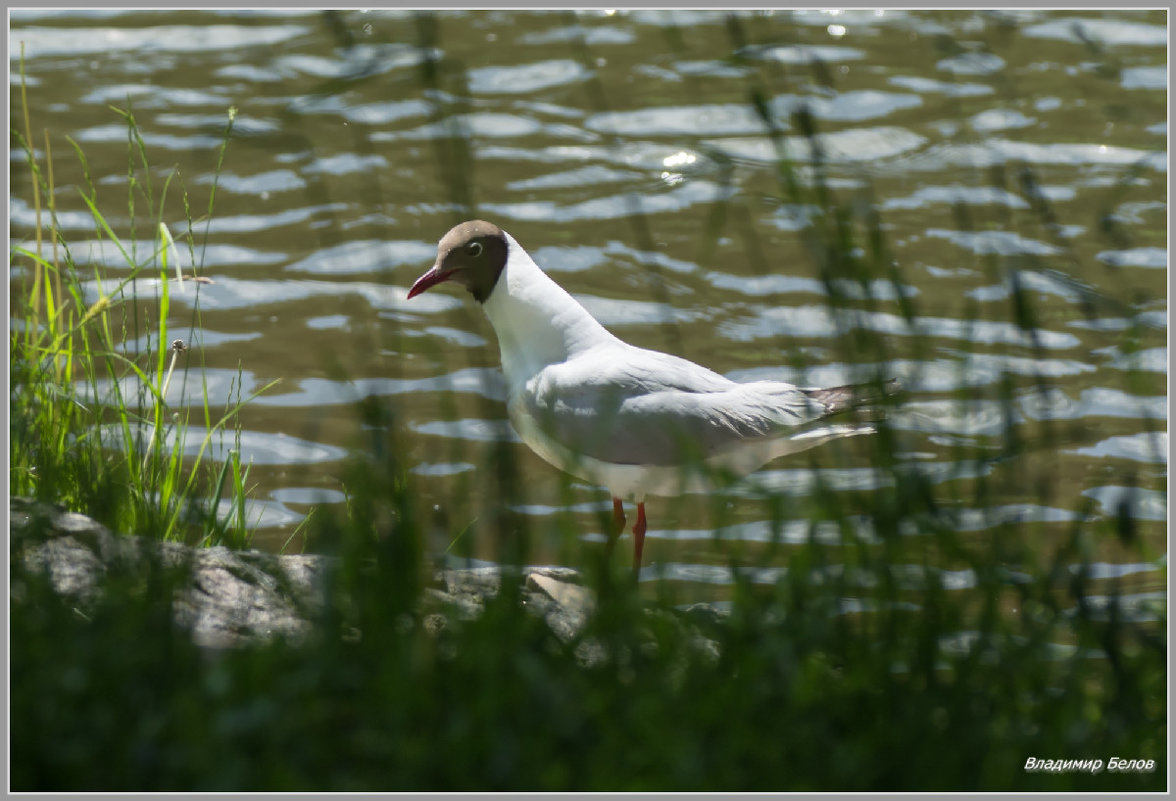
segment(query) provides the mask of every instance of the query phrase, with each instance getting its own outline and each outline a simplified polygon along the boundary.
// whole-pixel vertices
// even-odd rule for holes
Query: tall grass
[[[359,460],[349,475],[349,513],[316,515],[317,533],[335,542],[339,561],[325,576],[326,597],[310,641],[275,642],[204,655],[169,618],[174,576],[142,564],[136,573],[113,572],[83,617],[51,589],[47,577],[16,567],[13,624],[13,787],[18,790],[516,790],[1138,790],[1162,788],[1166,766],[1165,647],[1160,630],[1088,604],[1089,577],[1073,571],[1091,534],[1082,526],[1024,580],[1013,575],[1002,547],[1025,532],[1010,525],[987,546],[968,545],[947,521],[924,520],[920,538],[885,531],[881,546],[858,545],[833,497],[817,497],[804,511],[846,525],[846,546],[838,549],[815,538],[793,552],[786,575],[767,587],[737,582],[727,614],[642,598],[634,583],[587,571],[598,602],[583,632],[565,641],[523,607],[509,568],[501,590],[474,619],[428,606],[421,568],[421,517],[393,450],[382,460]],[[1152,759],[1158,768],[1146,773],[1025,773],[1027,758],[1111,758]],[[934,565],[904,571],[928,539],[974,567],[979,577],[974,595],[948,591]],[[908,482],[880,495],[896,507]]]
[[[249,468],[234,449],[219,468],[207,457],[213,437],[234,425],[247,398],[210,399],[199,365],[201,396],[196,404],[187,402],[191,355],[199,352],[199,281],[181,274],[178,251],[164,217],[176,172],[162,178],[149,162],[147,149],[131,109],[113,109],[125,122],[128,134],[127,227],[122,235],[114,230],[99,200],[83,150],[67,137],[86,180],[76,193],[92,217],[98,246],[112,246],[124,264],[115,276],[98,259],[88,280],[97,298],[87,298],[87,279],[74,259],[69,240],[58,224],[50,133],[45,131],[43,152],[35,150],[24,81],[20,95],[24,132],[13,130],[13,139],[26,156],[28,183],[36,215],[33,240],[13,244],[9,259],[13,273],[21,279],[14,287],[10,333],[11,384],[10,491],[13,496],[29,496],[88,513],[115,530],[165,539],[247,542],[250,528],[245,506]],[[195,293],[193,321],[185,337],[175,337],[172,293]],[[192,219],[189,196],[182,194],[189,257],[196,263],[194,232],[201,221]],[[185,448],[194,432],[192,413],[203,423],[204,437],[193,455]],[[183,385],[178,408],[169,401],[169,390],[176,381]],[[144,254],[137,233],[144,228],[151,232],[150,249]],[[219,154],[222,158],[233,128],[230,114]]]

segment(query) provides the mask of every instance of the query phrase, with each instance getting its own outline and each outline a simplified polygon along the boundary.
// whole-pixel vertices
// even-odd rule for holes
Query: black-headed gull
[[[637,506],[634,534],[634,567],[639,569],[647,524],[644,503],[647,495],[672,495],[708,486],[715,474],[742,478],[777,457],[812,448],[831,439],[873,431],[869,425],[820,425],[822,419],[852,406],[857,398],[854,388],[805,389],[779,381],[736,382],[683,358],[630,345],[607,331],[583,306],[545,274],[513,237],[492,223],[476,220],[456,225],[439,242],[436,263],[416,280],[406,296],[410,298],[450,280],[465,287],[483,308],[497,334],[506,382],[508,416],[523,441],[545,461],[582,479],[607,487],[613,498],[615,537],[626,525],[621,499],[632,498]]]

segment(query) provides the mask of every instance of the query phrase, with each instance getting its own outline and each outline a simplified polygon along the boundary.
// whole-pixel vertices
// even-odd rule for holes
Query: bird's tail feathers
[[[810,399],[824,407],[827,415],[833,415],[866,405],[875,404],[887,397],[895,395],[902,389],[897,379],[890,379],[880,386],[874,382],[828,388],[802,390]]]

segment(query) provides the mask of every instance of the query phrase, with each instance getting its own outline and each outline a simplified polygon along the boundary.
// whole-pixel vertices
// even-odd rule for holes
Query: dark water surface
[[[961,465],[960,450],[999,447],[1010,424],[1056,489],[1048,503],[1032,487],[1008,486],[983,509],[961,500],[961,525],[982,537],[993,519],[1022,522],[1029,536],[1060,537],[1082,513],[1114,519],[1123,500],[1157,559],[1138,564],[1106,544],[1095,556],[1100,578],[1130,577],[1144,617],[1164,588],[1167,454],[1167,44],[1164,12],[739,12],[442,12],[41,12],[14,14],[10,30],[13,125],[18,126],[21,46],[37,153],[50,133],[61,224],[80,265],[105,265],[111,284],[128,270],[111,243],[101,244],[78,191],[85,175],[65,136],[79,144],[112,230],[147,258],[154,232],[141,216],[132,232],[127,204],[128,126],[109,106],[132,109],[150,158],[156,203],[171,172],[162,216],[178,239],[188,229],[181,189],[190,197],[201,286],[172,294],[172,329],[190,340],[215,402],[282,380],[246,409],[240,447],[253,469],[257,547],[280,549],[312,506],[343,503],[342,459],[380,434],[359,429],[354,401],[374,395],[399,410],[393,423],[415,491],[435,510],[431,547],[477,558],[494,558],[485,463],[492,439],[507,435],[496,340],[487,320],[463,292],[438,289],[406,302],[407,286],[432,263],[436,240],[471,209],[506,228],[610,329],[635,344],[673,351],[737,379],[781,377],[824,386],[867,377],[874,366],[846,356],[844,319],[831,313],[807,244],[818,208],[780,200],[779,143],[803,166],[812,148],[794,112],[808,108],[820,133],[825,181],[844,203],[873,202],[899,280],[844,284],[856,327],[885,340],[911,397],[894,421],[907,461],[963,490],[978,471],[999,480],[1001,462]],[[691,583],[699,596],[714,597],[731,578],[731,552],[764,582],[788,568],[787,550],[764,557],[773,533],[761,488],[803,496],[819,477],[837,493],[869,489],[881,480],[869,460],[851,449],[826,462],[774,462],[715,508],[708,498],[651,499],[647,574]],[[516,441],[535,562],[571,561],[600,536],[608,494],[564,479]],[[32,239],[34,215],[23,153],[13,149],[10,226],[15,245]],[[1036,314],[1035,337],[1017,326],[1013,284],[1026,289]],[[1014,402],[956,400],[960,388],[995,388],[1007,379]],[[172,385],[171,404],[197,403],[202,381],[196,369]],[[779,532],[786,544],[807,541],[809,522],[796,519]],[[945,585],[964,591],[976,581],[968,571],[944,570]],[[755,92],[782,138],[774,143],[750,99]],[[219,177],[216,164],[231,106],[237,113]],[[137,288],[150,301],[158,286],[146,278]],[[902,303],[913,303],[915,326],[904,321]]]

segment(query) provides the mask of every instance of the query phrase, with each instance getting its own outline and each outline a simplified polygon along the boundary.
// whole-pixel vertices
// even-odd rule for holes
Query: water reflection
[[[985,40],[992,15],[917,11],[793,11],[735,15],[752,36],[737,45],[726,14],[712,11],[451,12],[437,41],[420,41],[411,12],[339,13],[352,42],[334,39],[313,11],[210,12],[24,11],[14,14],[10,43],[14,87],[22,41],[35,124],[84,145],[84,171],[63,139],[54,139],[56,224],[87,279],[85,301],[94,304],[137,266],[139,303],[120,309],[144,326],[126,335],[130,358],[152,360],[161,280],[152,223],[129,224],[127,126],[107,106],[133,107],[154,173],[174,176],[167,194],[137,195],[136,214],[165,220],[179,241],[180,265],[216,283],[171,289],[170,330],[189,339],[207,372],[177,374],[165,400],[178,409],[254,391],[278,375],[283,383],[258,399],[241,442],[260,487],[262,542],[279,548],[306,505],[343,503],[338,489],[318,488],[353,444],[354,429],[328,424],[361,398],[384,398],[402,408],[405,468],[429,503],[459,503],[486,468],[488,443],[504,439],[524,453],[506,422],[496,341],[473,303],[462,292],[431,292],[407,302],[409,283],[434,260],[436,241],[459,216],[500,220],[595,316],[635,342],[664,348],[663,327],[676,330],[682,352],[740,381],[771,377],[820,386],[898,376],[911,398],[889,421],[910,474],[968,496],[969,481],[1001,478],[1006,466],[988,458],[1009,434],[1034,439],[1043,423],[1081,423],[1051,440],[1063,499],[1043,503],[1028,491],[953,510],[944,520],[969,533],[1006,521],[1065,531],[1084,496],[1099,517],[1132,516],[1163,549],[1166,512],[1166,480],[1167,32],[1153,14],[1000,12],[1028,47],[944,53],[935,42]],[[723,586],[733,580],[723,545],[842,543],[848,532],[802,519],[772,527],[755,498],[869,492],[888,480],[865,462],[774,463],[731,491],[734,516],[716,529],[674,500],[659,501],[659,564],[641,575]],[[567,499],[551,470],[523,461],[528,495],[514,510],[543,528],[538,547],[554,553],[554,521],[567,514],[590,545],[609,506],[599,489],[573,484]],[[875,254],[870,231],[847,225],[856,258],[896,269],[856,279],[824,274],[821,250],[834,224],[814,195],[820,185],[847,208],[876,208],[885,251]],[[37,221],[20,152],[13,150],[10,226],[13,243],[32,248]],[[893,352],[885,363],[841,348],[863,337],[886,342]],[[91,181],[120,251],[78,197]],[[788,555],[751,573],[754,581],[773,582],[787,570]],[[1104,561],[1098,579],[1151,573]],[[216,168],[231,105],[240,109],[219,172]],[[976,577],[950,570],[937,578],[965,590]],[[1030,296],[1037,315],[1018,318],[1016,289]],[[476,518],[487,499],[471,498],[458,526]],[[871,543],[879,534],[854,518],[852,536]],[[1008,406],[989,398],[1006,381],[1014,388]],[[1088,41],[1118,60],[1109,72]],[[804,135],[801,110],[815,119],[816,135]],[[846,597],[845,611],[863,610],[865,600]]]

